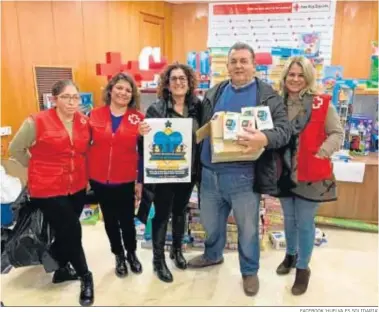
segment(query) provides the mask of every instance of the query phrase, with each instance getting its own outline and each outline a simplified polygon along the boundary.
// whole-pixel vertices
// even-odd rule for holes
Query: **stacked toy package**
[[[91,205],[85,205],[83,209],[82,213],[79,219],[81,223],[81,224],[94,225],[100,220],[100,209],[99,205],[95,204]]]
[[[370,76],[367,83],[367,87],[370,88],[378,88],[378,77],[379,65],[378,56],[379,54],[378,43],[377,41],[373,41],[372,44],[372,49],[373,51],[371,57],[371,61]]]
[[[189,207],[189,231],[191,238],[192,243],[192,247],[197,248],[204,248],[204,242],[206,238],[206,233],[200,221],[200,211],[197,204],[198,202],[198,196],[196,188],[195,188],[192,194]],[[238,250],[238,231],[235,219],[231,211],[227,221],[227,225],[226,242],[225,249],[230,250]],[[261,244],[261,249],[264,249],[265,247],[264,239],[266,235],[266,231],[265,210],[263,206],[263,202],[262,200],[260,211],[260,218],[259,233]]]
[[[135,218],[134,222],[135,224],[137,240],[144,240],[145,231],[146,227],[142,222],[137,219],[139,218]]]
[[[228,58],[228,54],[229,48],[211,48],[210,50],[211,64],[211,69],[210,67],[211,74],[210,85],[213,86],[229,78],[226,66]]]
[[[322,80],[322,88],[323,92],[332,96],[333,96],[333,92],[336,85],[336,82],[342,79],[343,77],[343,67],[341,66],[326,66],[324,69],[324,76]]]
[[[376,115],[376,121],[375,121],[372,133],[371,146],[371,151],[374,152],[378,152],[378,141],[379,127],[378,116],[378,112]]]
[[[349,150],[350,145],[350,120],[353,113],[353,102],[355,89],[357,84],[355,80],[343,79],[337,80],[333,91],[332,102],[335,107],[340,118],[341,124],[344,130],[344,134],[343,141],[341,148]]]
[[[266,212],[265,219],[266,217],[267,231],[269,232],[273,231],[282,230],[283,228],[283,216],[280,202],[278,198],[271,197],[266,195],[263,197],[265,212]]]
[[[370,151],[371,147],[372,135],[374,126],[372,119],[366,116],[360,115],[352,115],[349,124],[350,124],[349,135],[349,149],[351,155],[368,155]]]
[[[187,65],[188,65],[192,68],[193,68],[197,76],[197,78],[199,82],[198,88],[201,89],[205,89],[203,90],[209,89],[210,85],[210,63],[211,65],[210,56],[210,52],[208,51],[203,51],[201,52],[189,52],[187,56]]]
[[[278,250],[281,249],[286,249],[286,244],[285,235],[284,231],[274,231],[269,233],[269,240],[273,248]],[[317,246],[325,245],[327,242],[327,237],[325,233],[321,230],[318,228],[315,229],[315,234],[314,245]]]

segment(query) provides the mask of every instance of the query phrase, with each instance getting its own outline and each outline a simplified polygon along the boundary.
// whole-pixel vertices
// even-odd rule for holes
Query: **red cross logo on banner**
[[[299,8],[299,5],[296,3],[293,7],[293,9],[297,12]]]

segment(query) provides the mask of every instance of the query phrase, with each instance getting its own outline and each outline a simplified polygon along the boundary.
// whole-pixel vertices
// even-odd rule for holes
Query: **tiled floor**
[[[161,283],[154,274],[151,263],[152,255],[151,250],[141,249],[138,252],[144,267],[143,275],[130,275],[124,279],[117,278],[114,274],[114,259],[109,250],[108,242],[101,222],[95,226],[84,226],[84,241],[89,265],[94,275],[96,296],[95,305],[100,306],[158,306],[266,306],[345,306],[378,305],[378,234],[347,231],[328,228],[324,229],[328,237],[328,245],[315,248],[311,265],[312,273],[310,285],[307,293],[299,297],[292,296],[290,291],[294,278],[294,272],[287,276],[276,276],[275,269],[282,259],[283,252],[270,249],[261,253],[260,290],[256,298],[246,297],[243,293],[237,252],[229,252],[225,254],[225,261],[223,265],[203,270],[194,271],[190,270],[180,271],[168,259],[168,264],[174,275],[174,282],[170,284]],[[51,275],[45,274],[41,267],[21,269],[13,269],[9,274],[1,276],[2,280],[1,300],[7,305],[16,306],[78,306],[77,300],[79,289],[79,282],[71,282],[59,285],[51,285]],[[199,253],[193,251],[186,253],[187,259]]]

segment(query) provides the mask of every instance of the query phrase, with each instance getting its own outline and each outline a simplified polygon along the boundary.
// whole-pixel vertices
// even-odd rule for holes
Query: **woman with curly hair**
[[[194,176],[195,172],[196,146],[195,133],[198,128],[199,122],[199,107],[201,103],[195,94],[197,83],[194,71],[189,66],[181,64],[172,64],[166,68],[161,75],[158,90],[158,98],[147,110],[145,118],[193,118],[193,124],[192,169],[192,178],[190,183],[176,183],[149,185],[144,185],[142,199],[138,215],[139,219],[146,222],[147,214],[152,201],[155,207],[155,215],[152,221],[153,261],[153,266],[159,279],[165,282],[173,282],[173,277],[165,262],[164,248],[165,246],[167,226],[171,212],[172,214],[172,230],[173,240],[170,252],[170,258],[174,260],[175,265],[180,269],[186,269],[187,264],[181,250],[183,237],[185,226],[185,213],[193,188],[195,180]],[[151,130],[145,121],[140,124],[140,133],[146,134]],[[142,170],[139,170],[139,180],[142,181]]]

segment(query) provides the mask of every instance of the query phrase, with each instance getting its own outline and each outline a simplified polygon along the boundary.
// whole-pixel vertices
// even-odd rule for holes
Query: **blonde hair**
[[[285,81],[292,65],[296,64],[302,68],[304,77],[306,83],[306,87],[300,91],[300,98],[305,94],[309,94],[313,95],[318,93],[317,89],[315,68],[309,59],[303,56],[294,56],[296,57],[291,57],[285,65],[283,70],[281,74],[280,85],[280,92],[283,97],[286,97],[288,92],[285,85]]]

